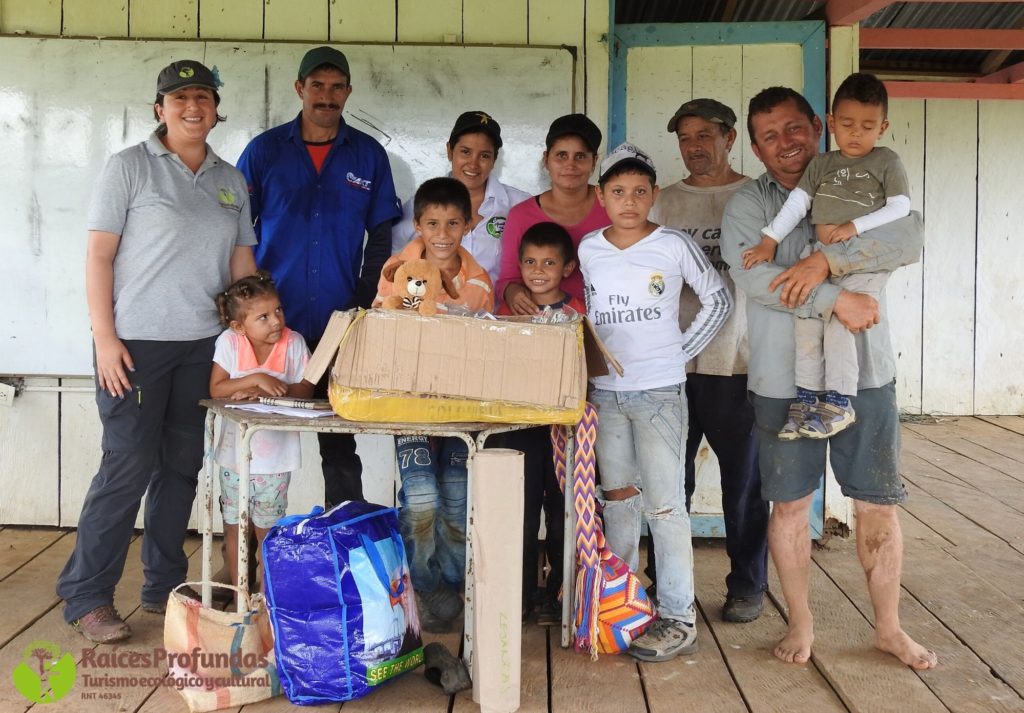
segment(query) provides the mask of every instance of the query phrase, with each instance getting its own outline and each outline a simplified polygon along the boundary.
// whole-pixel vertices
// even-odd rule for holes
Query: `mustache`
[[[336,110],[340,109],[340,105],[332,103],[317,103],[313,105],[314,109],[323,109]]]

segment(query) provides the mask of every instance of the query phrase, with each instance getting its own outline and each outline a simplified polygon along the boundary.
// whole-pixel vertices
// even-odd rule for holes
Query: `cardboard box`
[[[410,311],[377,310],[336,312],[307,369],[306,379],[316,382],[336,347],[338,353],[332,369],[329,396],[335,411],[344,418],[357,421],[430,423],[449,422],[576,423],[585,403],[588,374],[607,373],[606,359],[610,358],[584,318],[558,324],[537,324],[524,317],[487,319],[447,315],[424,317]]]

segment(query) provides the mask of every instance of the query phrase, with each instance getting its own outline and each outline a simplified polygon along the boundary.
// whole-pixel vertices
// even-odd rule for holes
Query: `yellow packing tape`
[[[582,417],[584,402],[577,408],[554,409],[489,401],[447,398],[435,396],[419,396],[414,394],[377,392],[367,389],[357,389],[332,383],[329,389],[329,398],[334,411],[343,418],[356,421],[388,423],[456,423],[463,422],[560,424],[573,425]]]

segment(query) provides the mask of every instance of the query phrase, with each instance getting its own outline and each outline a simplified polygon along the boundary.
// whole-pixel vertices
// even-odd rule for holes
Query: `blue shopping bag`
[[[419,621],[396,509],[363,502],[346,502],[325,513],[319,506],[309,514],[284,518],[268,533],[263,546],[266,589],[279,678],[288,700],[301,705],[352,700],[367,695],[374,687],[418,666],[424,660]]]

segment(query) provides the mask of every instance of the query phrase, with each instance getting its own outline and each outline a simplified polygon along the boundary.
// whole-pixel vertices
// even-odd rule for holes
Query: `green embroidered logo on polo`
[[[76,663],[71,653],[62,651],[58,645],[50,641],[38,640],[29,644],[23,651],[22,660],[11,673],[15,687],[24,698],[35,703],[48,703],[58,701],[70,692],[76,680]]]
[[[506,220],[506,216],[494,216],[488,220],[485,227],[488,234],[495,239],[501,239],[505,226]]]
[[[178,76],[184,79],[188,79],[194,76],[195,72],[193,68],[186,66],[179,70]]]
[[[230,189],[222,187],[218,189],[218,199],[221,205],[226,206],[233,206],[236,201],[236,197]]]

